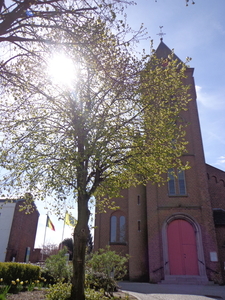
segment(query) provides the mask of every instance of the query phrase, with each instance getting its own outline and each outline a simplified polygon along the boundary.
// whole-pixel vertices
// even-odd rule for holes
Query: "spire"
[[[173,53],[173,60],[178,60],[178,64],[180,62],[182,62],[173,52],[167,45],[163,42],[163,36],[167,34],[165,32],[164,34],[162,30],[163,26],[159,26],[160,30],[160,31],[157,35],[161,36],[160,37],[160,43],[158,47],[155,52],[156,57],[159,59],[163,58],[164,59],[168,59],[168,56],[172,54]]]
[[[159,59],[163,58],[166,59],[167,59],[170,54],[171,56],[172,50],[162,41],[162,37],[161,40],[161,41],[158,47],[155,52],[156,57]],[[173,58],[174,60],[178,60],[178,62],[182,62],[178,56],[175,55],[177,54],[173,54]]]

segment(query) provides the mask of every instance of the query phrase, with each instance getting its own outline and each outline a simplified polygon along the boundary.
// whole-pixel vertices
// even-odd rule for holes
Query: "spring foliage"
[[[179,118],[180,112],[185,109],[189,99],[187,87],[183,85],[185,66],[181,66],[178,71],[177,62],[171,59],[166,67],[154,56],[150,57],[157,67],[149,68],[146,57],[139,60],[129,53],[126,46],[121,46],[114,35],[98,22],[88,24],[90,30],[89,34],[93,44],[82,47],[70,47],[67,53],[77,67],[77,75],[71,88],[54,84],[49,77],[47,72],[48,60],[56,48],[39,49],[39,56],[25,55],[18,58],[16,62],[11,64],[6,77],[2,79],[4,89],[0,101],[1,130],[0,165],[6,170],[5,175],[1,181],[2,191],[6,194],[30,192],[42,199],[53,194],[58,202],[55,206],[59,208],[66,196],[72,194],[76,199],[80,188],[89,199],[94,195],[100,201],[107,191],[108,198],[118,195],[119,189],[149,181],[160,182],[168,168],[181,165],[179,158],[185,150],[184,125]],[[78,177],[79,173],[83,182],[79,182]]]
[[[44,270],[47,274],[51,276],[56,281],[70,281],[72,273],[72,269],[70,264],[69,266],[67,263],[67,259],[65,255],[67,252],[66,246],[65,248],[59,251],[58,254],[52,255],[46,259]]]
[[[89,205],[93,195],[100,210],[107,206],[113,208],[115,204],[109,199],[119,195],[120,189],[150,181],[159,182],[163,180],[163,174],[171,167],[185,168],[179,157],[185,152],[185,124],[180,115],[189,100],[188,87],[183,84],[186,66],[170,58],[166,65],[152,53],[152,56],[135,57],[130,50],[130,43],[124,41],[118,26],[118,31],[113,33],[105,22],[99,18],[81,18],[82,22],[73,23],[68,15],[64,15],[63,19],[69,30],[62,31],[57,29],[43,31],[43,38],[52,37],[61,41],[53,47],[52,43],[26,44],[26,49],[2,66],[1,80],[2,88],[0,103],[1,132],[0,165],[4,170],[0,183],[1,193],[7,195],[32,193],[35,199],[44,199],[48,196],[53,196],[52,207],[58,212],[63,211],[69,197],[78,202],[78,218],[74,233],[73,282],[72,295],[73,299],[84,300],[84,270],[86,245],[89,235],[88,221],[90,216]],[[55,82],[48,70],[50,60],[55,53],[64,54],[70,59],[76,71],[72,82]],[[71,25],[75,35],[70,34]]]

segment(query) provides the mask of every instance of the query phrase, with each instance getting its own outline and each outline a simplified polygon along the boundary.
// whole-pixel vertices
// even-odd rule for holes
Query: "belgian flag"
[[[46,227],[50,228],[51,230],[55,231],[55,228],[53,224],[48,215],[47,216]]]

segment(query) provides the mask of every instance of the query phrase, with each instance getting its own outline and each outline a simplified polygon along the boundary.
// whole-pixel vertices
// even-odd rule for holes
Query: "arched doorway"
[[[167,228],[168,250],[168,259],[170,271],[170,275],[199,275],[198,262],[197,253],[196,238],[194,229],[192,225],[187,221],[183,219],[179,219],[171,221]]]
[[[205,283],[209,281],[206,276],[206,272],[202,239],[201,230],[199,224],[190,216],[186,214],[181,213],[177,213],[168,217],[164,222],[162,229],[163,258],[164,264],[164,279],[179,278],[179,280],[182,278],[193,277],[198,278],[198,282]],[[190,268],[192,269],[184,268],[186,273],[194,273],[193,269],[198,270],[198,275],[172,275],[173,273],[178,272],[179,269],[173,268],[175,267],[170,268],[171,264],[171,261],[174,262],[176,255],[176,261],[179,254],[174,255],[174,257],[171,257],[171,252],[169,247],[177,248],[180,247],[179,253],[185,255],[185,251],[189,250],[189,254],[188,259],[191,259],[192,253],[195,248],[195,263],[197,255],[197,269],[194,265]],[[179,226],[184,227],[181,232],[183,238],[176,240],[175,237],[178,236]],[[185,240],[186,235],[186,230],[193,233],[188,234],[188,239]],[[169,243],[177,243],[177,247],[169,246]],[[172,230],[172,239],[170,238],[171,232],[168,237],[168,230]],[[183,274],[184,270],[179,272]],[[174,221],[182,221],[177,223]],[[180,262],[180,264],[184,264],[184,262]],[[188,260],[185,261],[188,262]]]

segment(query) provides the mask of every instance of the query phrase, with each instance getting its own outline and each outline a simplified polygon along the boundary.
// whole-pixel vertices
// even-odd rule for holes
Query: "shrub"
[[[126,275],[127,271],[126,263],[128,262],[129,256],[122,256],[118,254],[114,251],[111,251],[109,245],[104,249],[100,249],[94,253],[91,257],[87,262],[87,269],[86,280],[87,286],[93,288],[97,290],[104,289],[105,295],[113,296],[113,292],[117,290],[116,280],[120,280]]]
[[[70,282],[72,274],[72,265],[71,265],[67,263],[67,259],[65,255],[67,252],[66,246],[65,248],[59,251],[58,254],[52,255],[48,258],[47,258],[45,263],[45,267],[43,270],[44,274],[45,272],[45,277],[49,276],[50,278],[54,278],[55,282],[59,281],[57,280]]]
[[[104,292],[102,290],[98,291],[98,292],[92,289],[88,288],[86,288],[85,291],[85,299],[88,300],[108,300],[109,298],[105,296],[104,297]]]
[[[108,277],[112,277],[116,280],[120,280],[123,279],[127,272],[127,267],[126,265],[128,261],[129,257],[128,255],[124,256],[118,254],[114,251],[111,251],[109,246],[108,246],[104,249],[100,249],[93,254],[90,260],[88,260],[87,265],[93,272],[103,273]]]
[[[71,294],[71,290],[72,284],[68,283],[59,282],[56,284],[54,284],[50,286],[46,294],[45,299],[48,300],[65,300],[69,298]],[[104,296],[104,292],[103,290],[97,291],[94,290],[89,288],[86,288],[85,291],[85,299],[88,300],[108,300],[109,298]]]
[[[103,290],[105,295],[108,295],[113,296],[113,292],[117,291],[118,287],[116,282],[113,277],[109,277],[105,274],[103,273],[94,272],[90,273],[87,273],[86,276],[86,286],[97,291],[99,291]]]
[[[48,290],[46,294],[46,300],[65,300],[69,298],[71,294],[71,286],[73,286],[69,283],[58,282],[58,283],[51,285]]]
[[[0,278],[3,278],[4,282],[4,284],[9,285],[11,285],[12,281],[14,281],[17,279],[24,282],[28,280],[29,282],[32,281],[39,279],[40,275],[40,268],[41,267],[28,264],[15,263],[13,262],[8,263],[2,262],[4,263],[0,263]]]
[[[48,270],[44,267],[44,268],[41,269],[41,277],[44,278],[45,278],[45,285],[53,284],[57,282],[58,281],[54,279],[54,277],[49,274]]]

